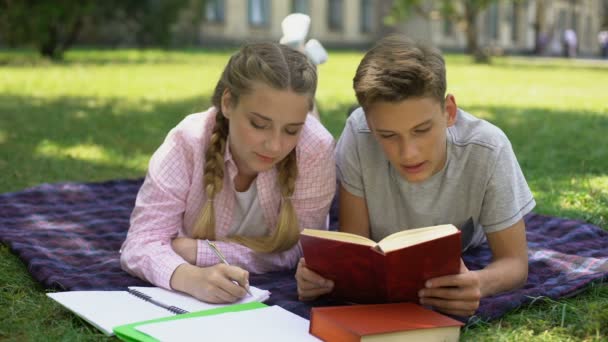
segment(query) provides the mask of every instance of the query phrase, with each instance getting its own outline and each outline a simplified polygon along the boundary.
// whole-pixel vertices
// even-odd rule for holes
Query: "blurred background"
[[[322,42],[327,47],[367,48],[379,38],[391,32],[403,32],[414,38],[426,41],[448,51],[461,51],[471,53],[480,58],[494,54],[531,54],[547,56],[600,56],[608,38],[600,33],[608,29],[608,0],[460,0],[456,1],[436,0],[110,0],[103,1],[86,0],[0,0],[0,48],[33,47],[46,56],[60,60],[64,51],[74,46],[121,47],[178,47],[238,45],[247,40],[279,40],[282,34],[280,24],[284,17],[293,12],[305,13],[313,18],[309,34]]]
[[[454,94],[461,108],[500,127],[507,134],[537,203],[536,213],[585,221],[608,230],[608,103],[605,96],[608,83],[608,0],[205,0],[0,0],[0,193],[18,192],[46,183],[71,182],[96,182],[145,176],[149,159],[171,129],[188,114],[207,110],[215,83],[231,55],[243,42],[258,40],[278,41],[283,37],[282,22],[289,13],[299,12],[311,16],[307,39],[316,38],[327,50],[328,60],[319,66],[319,82],[316,99],[323,124],[338,139],[350,108],[356,103],[351,81],[366,49],[389,32],[401,32],[441,48],[445,54],[449,92]],[[608,334],[608,286],[600,282],[581,290],[577,296],[555,300],[538,297],[530,307],[521,308],[494,322],[480,322],[463,330],[462,341],[605,341]],[[0,243],[0,341],[89,341],[112,340],[45,297],[46,290],[31,277],[26,266],[6,243]]]

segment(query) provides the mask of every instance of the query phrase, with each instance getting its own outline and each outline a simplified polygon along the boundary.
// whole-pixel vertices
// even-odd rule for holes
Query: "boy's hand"
[[[424,305],[429,305],[442,312],[458,316],[468,316],[473,315],[479,306],[481,296],[480,281],[477,273],[468,270],[461,259],[460,274],[439,277],[431,279],[426,282],[426,288],[419,290],[420,303]]]
[[[246,291],[249,287],[249,273],[241,268],[236,266],[231,266],[224,264],[218,264],[208,267],[199,267],[188,264],[181,264],[175,271],[171,279],[171,286],[172,288],[189,294],[200,300],[210,303],[232,303],[244,297],[247,293]]]
[[[313,300],[324,294],[330,293],[333,289],[334,283],[330,280],[324,278],[306,267],[304,258],[300,258],[295,277],[297,281],[298,293],[299,300],[304,301]]]

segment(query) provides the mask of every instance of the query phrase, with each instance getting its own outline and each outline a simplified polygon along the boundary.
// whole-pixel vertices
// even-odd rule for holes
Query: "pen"
[[[230,266],[230,263],[226,260],[224,256],[214,243],[206,239],[205,241],[211,249],[221,261],[223,263],[229,266]],[[244,287],[248,294],[252,296],[252,294],[248,288]],[[237,282],[233,280],[233,284],[234,283],[240,286],[241,285]]]

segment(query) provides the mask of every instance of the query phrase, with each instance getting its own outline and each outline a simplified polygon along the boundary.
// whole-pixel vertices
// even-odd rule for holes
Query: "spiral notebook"
[[[254,302],[262,302],[269,298],[271,292],[250,286],[251,295],[246,296],[238,302],[230,304],[209,304],[185,294],[156,287],[131,287],[126,291],[72,291],[52,293],[47,293],[48,296],[76,314],[100,330],[107,335],[113,335],[112,329],[117,326],[179,314],[219,308],[234,304]]]

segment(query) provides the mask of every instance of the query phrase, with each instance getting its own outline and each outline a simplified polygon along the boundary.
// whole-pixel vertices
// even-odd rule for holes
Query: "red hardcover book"
[[[428,279],[440,276],[459,273],[461,253],[460,231],[454,225],[442,225],[401,231],[388,236],[378,243],[357,235],[340,232],[304,229],[300,238],[307,267],[324,277],[334,281],[334,289],[330,295],[335,298],[357,303],[378,303],[418,301],[417,293]]]
[[[458,341],[461,327],[463,323],[412,303],[394,303],[387,304],[340,306],[312,308],[309,332],[313,335],[327,342],[336,341],[344,342],[372,340],[376,342],[385,341]]]

